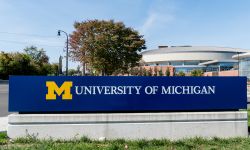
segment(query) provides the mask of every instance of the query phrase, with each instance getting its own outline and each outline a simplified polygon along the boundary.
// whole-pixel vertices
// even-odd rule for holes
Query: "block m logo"
[[[72,100],[71,88],[73,84],[71,81],[66,81],[60,86],[62,87],[58,87],[56,83],[53,81],[47,81],[46,84],[47,90],[48,88],[48,93],[46,95],[46,100],[56,100],[57,95],[60,96],[62,95],[62,99],[65,100]]]

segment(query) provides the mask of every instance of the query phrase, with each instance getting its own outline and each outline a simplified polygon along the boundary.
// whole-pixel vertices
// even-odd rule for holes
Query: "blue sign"
[[[25,113],[32,112],[119,112],[164,111],[194,111],[217,110],[228,110],[247,109],[247,89],[246,85],[247,81],[246,77],[148,77],[126,76],[86,76],[82,77],[64,76],[11,76],[9,82],[9,112],[21,112]]]

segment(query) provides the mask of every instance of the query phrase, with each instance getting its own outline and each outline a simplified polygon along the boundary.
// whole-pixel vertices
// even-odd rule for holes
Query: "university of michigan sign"
[[[11,76],[9,82],[9,111],[14,112],[21,112],[26,113],[33,112],[129,112],[152,111],[185,111],[218,110],[231,110],[246,109],[247,103],[246,77],[138,77],[132,76],[126,77],[122,76],[87,76],[83,77],[49,76]]]

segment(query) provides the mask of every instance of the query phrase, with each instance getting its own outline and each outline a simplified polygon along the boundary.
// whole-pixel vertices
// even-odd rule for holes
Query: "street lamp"
[[[61,36],[61,32],[65,33],[66,37],[67,37],[66,46],[66,76],[68,76],[68,42],[69,44],[68,39],[68,35],[65,31],[61,30],[58,30],[58,36]]]

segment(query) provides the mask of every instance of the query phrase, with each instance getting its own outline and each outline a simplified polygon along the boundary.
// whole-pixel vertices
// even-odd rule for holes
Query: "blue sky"
[[[132,27],[139,31],[145,38],[148,49],[153,49],[160,45],[168,45],[221,46],[250,49],[250,0],[0,0],[0,51],[21,51],[27,46],[34,45],[40,48],[44,48],[49,56],[51,62],[57,62],[60,55],[65,55],[64,48],[65,36],[57,37],[57,30],[60,29],[70,33],[74,30],[73,25],[74,21],[83,21],[89,19],[105,19],[103,20],[113,19],[116,21],[123,21],[126,26]],[[76,67],[78,63],[70,62],[70,68]]]

